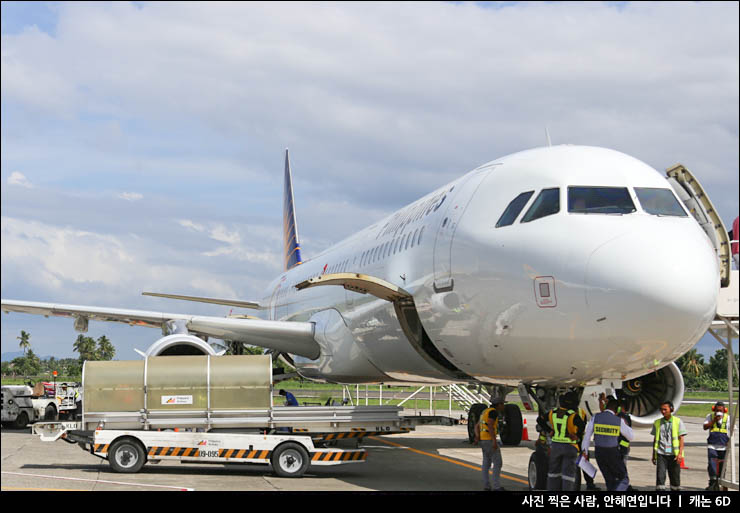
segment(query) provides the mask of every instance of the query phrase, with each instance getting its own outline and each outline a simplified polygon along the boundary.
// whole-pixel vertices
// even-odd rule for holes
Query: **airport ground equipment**
[[[27,425],[41,420],[52,421],[60,417],[69,417],[73,415],[76,408],[74,397],[75,392],[80,386],[76,383],[67,382],[53,383],[39,383],[34,386],[28,385],[2,385],[2,396],[1,419],[3,425],[9,425],[20,429]]]
[[[418,424],[431,422],[428,417],[401,417],[402,408],[394,406],[361,406],[277,407],[272,404],[272,365],[270,355],[220,356],[157,356],[138,361],[86,362],[83,371],[83,413],[81,422],[50,422],[34,424],[33,431],[45,441],[63,440],[79,444],[83,449],[108,460],[114,471],[121,472],[137,472],[146,461],[174,460],[193,463],[269,463],[279,476],[300,477],[310,465],[328,465],[365,462],[365,449],[327,447],[340,440],[359,441],[369,435],[408,432]]]

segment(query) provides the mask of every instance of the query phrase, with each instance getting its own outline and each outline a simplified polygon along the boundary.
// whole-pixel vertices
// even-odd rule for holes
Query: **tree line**
[[[73,344],[73,350],[79,354],[79,358],[69,358],[59,359],[52,357],[42,360],[33,352],[30,341],[31,335],[27,332],[22,330],[20,336],[16,337],[20,342],[19,346],[25,354],[8,362],[2,362],[1,376],[24,377],[51,376],[53,372],[57,371],[59,377],[64,377],[71,380],[80,380],[84,361],[110,361],[115,357],[116,351],[112,343],[107,336],[103,335],[95,339],[80,334]],[[214,344],[218,349],[225,350],[225,354],[234,355],[263,354],[263,349],[236,341],[224,341]],[[280,361],[274,361],[275,365],[285,368],[284,364]]]
[[[3,376],[21,376],[25,377],[50,375],[56,370],[59,377],[63,376],[70,379],[77,379],[81,378],[83,363],[88,360],[111,360],[115,357],[116,349],[106,335],[99,336],[97,340],[80,334],[73,344],[73,350],[79,354],[79,358],[70,358],[58,359],[54,357],[42,360],[36,355],[31,347],[30,334],[22,330],[20,336],[16,337],[20,341],[19,346],[24,352],[23,356],[17,357],[9,362],[2,362],[1,372]]]
[[[714,391],[728,391],[728,356],[726,349],[718,349],[713,356],[710,357],[709,362],[705,362],[703,355],[699,354],[696,349],[692,349],[679,358],[675,362],[682,372],[686,388]],[[734,368],[732,377],[734,389],[738,386],[738,377],[737,368]]]
[[[111,341],[103,334],[97,340],[80,334],[73,344],[73,350],[79,354],[78,358],[57,359],[52,357],[43,361],[32,351],[29,332],[21,331],[20,336],[15,338],[20,339],[19,347],[23,349],[24,355],[9,362],[2,362],[2,376],[36,376],[50,374],[56,370],[61,377],[80,378],[84,361],[108,361],[115,357],[116,351]],[[707,363],[704,358],[696,349],[692,349],[675,361],[682,372],[686,388],[714,391],[728,391],[727,369],[728,357],[725,349],[718,349]],[[263,349],[234,341],[225,341],[214,345],[226,350],[225,354],[263,354]],[[738,386],[737,367],[733,371],[733,385]],[[275,364],[281,367],[286,367],[276,359]]]

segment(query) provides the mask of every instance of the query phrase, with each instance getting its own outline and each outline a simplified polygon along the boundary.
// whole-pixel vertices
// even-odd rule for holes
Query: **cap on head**
[[[715,407],[723,407],[724,409],[725,405],[722,401],[718,401],[715,405]]]

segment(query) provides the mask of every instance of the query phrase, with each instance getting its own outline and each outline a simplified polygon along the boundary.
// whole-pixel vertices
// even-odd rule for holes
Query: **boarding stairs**
[[[463,411],[468,412],[473,404],[479,403],[488,404],[490,403],[490,394],[482,387],[475,385],[467,385],[449,384],[441,387],[443,390],[451,395],[453,401],[460,406]]]

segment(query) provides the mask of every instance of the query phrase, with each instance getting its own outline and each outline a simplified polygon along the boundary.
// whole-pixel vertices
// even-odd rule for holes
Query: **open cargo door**
[[[716,251],[720,264],[721,288],[727,288],[730,283],[731,262],[729,237],[723,223],[701,185],[688,169],[681,164],[677,164],[666,170],[667,179],[678,196],[708,236]]]
[[[300,290],[311,287],[326,285],[334,285],[342,286],[348,290],[364,294],[370,294],[381,299],[394,303],[402,299],[407,299],[411,298],[410,294],[401,288],[379,278],[363,274],[355,273],[335,273],[333,274],[326,274],[309,279],[295,285],[296,289]]]

